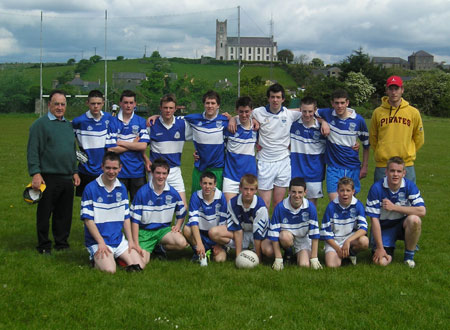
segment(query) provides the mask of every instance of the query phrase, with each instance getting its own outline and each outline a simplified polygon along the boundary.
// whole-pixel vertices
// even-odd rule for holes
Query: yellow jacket
[[[424,143],[424,133],[422,121],[419,111],[402,98],[401,105],[397,108],[392,107],[388,102],[388,97],[384,96],[380,107],[376,108],[373,112],[369,131],[369,138],[370,144],[374,150],[374,156],[376,163],[376,167],[386,167],[388,159],[395,156],[401,156],[405,162],[406,166],[412,166],[416,157],[416,153]]]

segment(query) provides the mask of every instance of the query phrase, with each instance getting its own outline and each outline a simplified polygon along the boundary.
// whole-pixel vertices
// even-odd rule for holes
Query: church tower
[[[227,20],[223,21],[225,22],[220,22],[220,21],[216,19],[216,59],[219,60],[227,60],[226,52],[227,46]]]

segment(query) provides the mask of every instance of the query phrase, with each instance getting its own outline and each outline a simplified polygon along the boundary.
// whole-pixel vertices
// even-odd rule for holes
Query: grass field
[[[214,83],[225,78],[232,82],[233,86],[237,86],[237,65],[197,64],[181,63],[170,61],[170,71],[178,74],[178,77],[182,77],[186,74],[191,77],[208,81]],[[114,72],[143,72],[148,74],[152,67],[151,64],[145,62],[140,59],[132,59],[119,61],[113,60],[108,62],[108,78],[109,86],[112,86],[112,76]],[[51,88],[52,81],[67,71],[75,69],[75,65],[63,65],[65,66],[47,67],[43,67],[43,85],[47,88]],[[247,77],[251,79],[255,76],[259,75],[265,80],[270,79],[270,67],[261,65],[247,65],[241,72],[242,78]],[[102,61],[93,65],[86,73],[81,76],[83,80],[96,82],[100,80],[102,85],[104,82],[104,62]],[[287,88],[297,86],[292,77],[279,67],[274,67],[272,73],[272,79],[276,80]],[[23,71],[32,79],[34,85],[39,85],[39,68],[28,68]]]
[[[223,264],[210,264],[206,269],[190,263],[191,250],[178,254],[170,254],[168,262],[152,261],[143,272],[130,274],[120,270],[114,275],[105,274],[88,267],[88,255],[83,246],[83,226],[79,218],[80,199],[76,198],[74,204],[74,216],[69,251],[46,256],[36,253],[35,206],[26,205],[21,196],[25,185],[30,181],[26,167],[26,147],[29,126],[36,118],[30,115],[0,115],[1,146],[0,161],[0,207],[2,211],[0,222],[0,329],[120,329],[313,329],[448,329],[450,325],[450,268],[448,222],[449,207],[446,201],[450,182],[448,167],[450,160],[448,149],[450,119],[424,118],[426,140],[416,163],[418,183],[427,206],[427,215],[423,221],[423,233],[416,259],[416,269],[408,269],[402,262],[402,244],[399,244],[394,263],[386,268],[371,265],[369,252],[361,254],[357,265],[318,271],[289,266],[282,272],[274,272],[267,263],[252,270],[237,270],[231,260]],[[183,172],[187,188],[191,185],[192,144],[185,147]],[[373,165],[372,160],[368,178],[364,180],[360,198],[364,203],[371,180]],[[321,199],[318,212],[321,218],[327,202]],[[323,250],[318,256],[323,262]]]

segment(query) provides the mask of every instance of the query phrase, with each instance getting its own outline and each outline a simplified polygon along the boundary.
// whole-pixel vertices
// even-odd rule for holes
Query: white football
[[[236,258],[235,264],[236,263],[236,268],[252,268],[256,267],[259,263],[259,259],[256,253],[250,250],[243,250]]]

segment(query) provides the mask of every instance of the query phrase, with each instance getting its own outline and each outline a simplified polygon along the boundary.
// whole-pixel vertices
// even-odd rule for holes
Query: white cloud
[[[0,28],[0,57],[15,54],[19,52],[19,49],[17,41],[11,32],[3,28]]]

